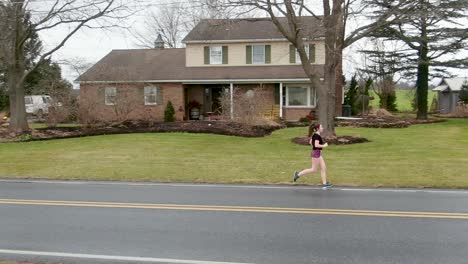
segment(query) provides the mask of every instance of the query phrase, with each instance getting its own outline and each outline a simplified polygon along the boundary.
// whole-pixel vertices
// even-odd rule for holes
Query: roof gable
[[[270,18],[251,18],[249,19],[211,19],[201,20],[193,30],[182,41],[186,43],[195,42],[226,41],[226,42],[238,40],[287,40],[276,27]],[[300,17],[305,33],[305,38],[314,39],[323,38],[325,32],[320,19],[310,16]],[[284,25],[286,29],[289,28],[287,24],[287,19],[283,17],[277,19]]]
[[[460,91],[465,81],[468,82],[468,78],[466,77],[458,77],[454,78],[443,78],[441,82],[437,87],[432,90],[437,91],[447,91],[445,90],[454,91]]]

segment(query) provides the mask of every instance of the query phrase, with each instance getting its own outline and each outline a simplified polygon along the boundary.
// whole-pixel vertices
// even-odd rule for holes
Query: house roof
[[[185,58],[185,49],[178,49],[165,49],[161,50],[151,49],[127,50],[113,50],[86,72],[78,78],[78,82],[198,82],[204,82],[224,80],[224,81],[231,80],[279,80],[308,79],[301,65],[267,66],[244,66],[186,67]],[[323,76],[323,67],[319,66],[314,66],[314,70],[321,76]]]
[[[252,18],[250,19],[211,19],[201,20],[199,24],[184,38],[183,42],[199,42],[222,41],[260,40],[286,40],[285,38],[277,28],[270,18]],[[301,17],[306,39],[314,39],[323,38],[325,35],[325,31],[320,19],[310,16]],[[281,17],[277,19],[285,26],[286,30],[289,28],[287,18]]]
[[[460,91],[464,83],[464,82],[468,82],[468,78],[466,77],[458,77],[454,78],[446,78],[442,79],[440,83],[437,87],[432,90],[435,91],[444,91],[448,90],[453,91]]]
[[[444,91],[448,89],[448,85],[440,85],[438,86],[431,90],[436,91]]]

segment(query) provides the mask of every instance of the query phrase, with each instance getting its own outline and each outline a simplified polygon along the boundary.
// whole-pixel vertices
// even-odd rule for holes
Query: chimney
[[[156,38],[154,45],[155,43],[154,47],[155,49],[160,50],[164,49],[164,42],[162,38],[160,33],[158,33],[158,35],[157,40]]]

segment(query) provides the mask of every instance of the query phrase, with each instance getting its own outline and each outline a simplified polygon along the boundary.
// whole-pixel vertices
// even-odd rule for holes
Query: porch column
[[[279,112],[280,118],[283,118],[283,83],[281,82],[279,87],[280,99],[280,110]]]
[[[230,114],[231,120],[234,119],[234,114],[233,99],[233,83],[230,83]]]

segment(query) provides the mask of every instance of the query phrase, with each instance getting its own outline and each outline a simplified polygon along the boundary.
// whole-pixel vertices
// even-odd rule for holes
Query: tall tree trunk
[[[18,134],[22,134],[30,130],[27,122],[25,108],[24,89],[25,61],[24,41],[22,39],[25,33],[23,18],[24,19],[23,1],[18,1],[15,6],[14,12],[15,22],[14,24],[15,36],[11,43],[11,53],[9,57],[10,59],[9,63],[10,65],[7,77],[7,82],[10,98],[10,118],[9,131]]]
[[[428,95],[429,68],[428,51],[428,46],[427,27],[426,18],[423,16],[421,26],[421,34],[420,51],[418,52],[419,60],[418,58],[417,81],[416,83],[417,87],[417,119],[427,119],[427,113],[428,105],[427,101]]]
[[[319,120],[324,129],[324,137],[336,137],[334,121],[336,101],[336,68],[335,39],[335,31],[333,27],[326,26],[327,32],[325,39],[326,52],[324,70],[324,81],[319,89],[318,98],[318,104]],[[333,19],[331,15],[325,18],[325,23],[333,23]]]

